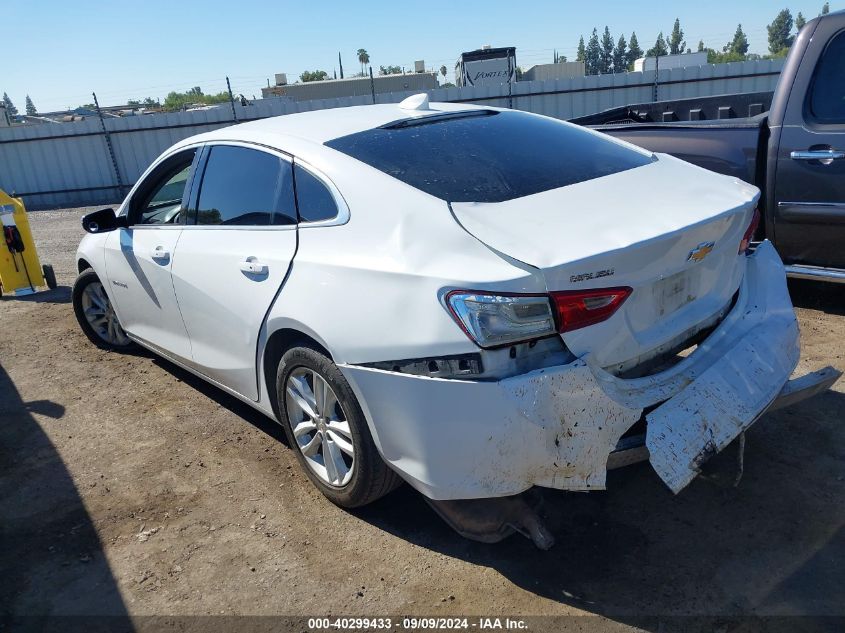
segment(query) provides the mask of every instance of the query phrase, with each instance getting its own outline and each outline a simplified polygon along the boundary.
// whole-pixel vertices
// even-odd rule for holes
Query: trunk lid
[[[664,154],[646,166],[560,188],[498,203],[451,203],[454,216],[469,233],[502,255],[541,270],[549,291],[626,286],[634,290],[617,312],[606,321],[562,334],[564,342],[574,354],[598,366],[620,371],[658,355],[711,324],[727,308],[743,277],[745,260],[736,253],[759,196],[759,190],[746,183],[710,172]]]

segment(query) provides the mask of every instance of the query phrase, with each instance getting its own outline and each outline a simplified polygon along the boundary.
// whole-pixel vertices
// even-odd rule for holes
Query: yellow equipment
[[[0,227],[2,234],[0,241],[0,297],[4,293],[13,293],[18,296],[36,292],[36,288],[45,285],[51,289],[56,288],[56,280],[52,266],[40,264],[31,232],[25,208],[21,199],[8,196],[4,191],[0,190]]]

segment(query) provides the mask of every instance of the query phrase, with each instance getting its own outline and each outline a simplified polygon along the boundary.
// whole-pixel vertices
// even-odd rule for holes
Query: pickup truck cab
[[[845,101],[845,10],[810,20],[800,32],[789,53],[774,93],[724,96],[627,106],[572,120],[653,151],[668,153],[716,172],[735,176],[756,185],[762,192],[760,203],[762,220],[755,238],[771,240],[786,265],[788,276],[845,282]]]

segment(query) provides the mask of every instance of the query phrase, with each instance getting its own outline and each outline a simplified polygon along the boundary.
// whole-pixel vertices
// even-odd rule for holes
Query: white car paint
[[[649,443],[652,465],[676,493],[694,476],[702,451],[717,451],[750,424],[783,387],[797,361],[797,328],[786,290],[782,264],[767,243],[750,258],[736,251],[759,194],[755,188],[661,155],[645,167],[497,204],[448,204],[322,143],[400,119],[479,108],[453,104],[430,104],[430,110],[409,111],[388,105],[317,111],[247,123],[192,137],[170,148],[150,169],[182,148],[220,143],[239,143],[291,155],[321,176],[343,211],[336,221],[290,229],[251,229],[195,227],[129,228],[83,238],[77,257],[101,276],[127,334],[275,418],[271,390],[275,375],[265,375],[263,360],[269,339],[282,329],[303,332],[325,347],[355,390],[382,458],[416,488],[433,499],[503,496],[537,485],[576,490],[603,488],[609,452],[646,407],[667,400],[650,414]],[[612,269],[614,275],[588,280],[587,287],[626,285],[635,288],[627,303],[609,320],[561,336],[571,353],[560,350],[559,339],[482,351],[457,325],[444,305],[444,293],[457,287],[501,293],[538,293],[582,287],[578,277]],[[455,355],[481,354],[486,380],[425,377],[365,366],[372,363]],[[612,373],[654,356],[728,313],[715,332],[684,361],[662,374],[624,381]],[[247,258],[269,269],[260,291],[240,268]],[[705,240],[719,244],[704,262],[688,262],[687,255]],[[717,386],[738,376],[750,382],[721,396]],[[171,253],[166,266],[150,264],[158,246]],[[728,311],[728,301],[740,288],[737,304]],[[152,294],[140,283],[142,275],[153,284]],[[759,354],[763,339],[768,349],[765,364]],[[127,254],[128,239],[138,248]]]

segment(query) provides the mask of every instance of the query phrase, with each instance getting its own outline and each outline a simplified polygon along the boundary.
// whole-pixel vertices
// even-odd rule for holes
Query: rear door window
[[[809,105],[812,118],[821,123],[845,123],[845,30],[834,37],[827,46],[820,60],[816,69],[810,93]]]
[[[296,195],[300,222],[317,222],[332,219],[338,215],[338,209],[332,193],[323,182],[299,164],[295,164],[294,169],[296,188]]]
[[[196,212],[193,217],[197,225],[218,225],[263,226],[296,224],[296,216],[291,163],[273,154],[259,150],[237,146],[219,145],[211,147],[201,182]]]
[[[408,119],[328,141],[326,145],[351,156],[429,194],[450,202],[500,202],[613,174],[648,164],[653,158],[648,154],[625,146],[609,138],[603,138],[579,127],[516,111],[473,110]]]

